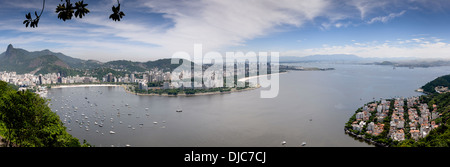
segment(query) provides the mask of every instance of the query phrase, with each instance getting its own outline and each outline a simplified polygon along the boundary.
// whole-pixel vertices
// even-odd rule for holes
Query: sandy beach
[[[81,85],[55,85],[51,86],[52,89],[57,88],[69,88],[84,87],[117,87],[122,85],[106,84],[83,84]]]

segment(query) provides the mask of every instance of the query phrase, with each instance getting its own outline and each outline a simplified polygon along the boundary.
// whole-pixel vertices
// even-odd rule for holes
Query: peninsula
[[[388,147],[450,147],[450,121],[447,120],[450,118],[450,93],[445,93],[441,92],[424,95],[417,97],[386,99],[382,99],[379,101],[374,101],[366,104],[357,110],[345,125],[345,132],[351,136],[377,146]]]

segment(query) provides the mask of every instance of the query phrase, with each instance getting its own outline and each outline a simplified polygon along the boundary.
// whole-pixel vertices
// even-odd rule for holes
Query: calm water
[[[221,95],[210,95],[190,97],[176,97],[138,96],[126,93],[122,87],[93,87],[50,89],[47,97],[51,99],[51,108],[65,121],[65,125],[71,129],[70,133],[81,140],[85,139],[90,143],[98,147],[123,146],[127,144],[134,146],[267,146],[279,147],[282,141],[287,141],[286,146],[295,147],[306,141],[307,146],[370,146],[344,134],[343,126],[356,109],[366,103],[375,99],[401,96],[406,97],[420,94],[413,91],[436,77],[450,73],[450,67],[422,68],[411,69],[380,66],[328,64],[300,64],[305,66],[334,67],[335,71],[313,71],[309,72],[295,71],[280,75],[280,91],[277,98],[269,99],[259,99],[261,89]],[[184,110],[180,113],[175,112],[179,105]],[[116,134],[109,134],[112,130]],[[103,127],[97,126],[102,123]]]

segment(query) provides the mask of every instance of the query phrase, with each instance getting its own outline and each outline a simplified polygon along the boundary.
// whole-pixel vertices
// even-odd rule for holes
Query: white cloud
[[[390,13],[389,15],[385,16],[381,16],[375,17],[368,21],[367,23],[370,24],[377,22],[380,22],[385,23],[389,21],[390,20],[394,19],[394,18],[402,16],[406,11],[404,10],[398,13]]]
[[[327,0],[308,1],[285,0],[275,1],[265,0],[256,2],[252,1],[230,0],[226,1],[218,0],[180,1],[152,0],[153,1],[137,1],[141,8],[147,8],[149,12],[157,13],[161,13],[163,17],[172,21],[174,25],[159,25],[146,22],[142,22],[143,17],[140,21],[125,19],[120,22],[112,22],[99,15],[93,15],[77,21],[87,24],[94,25],[94,27],[87,29],[82,33],[121,38],[127,41],[139,42],[148,45],[148,48],[138,50],[147,52],[135,54],[148,57],[154,56],[169,57],[174,53],[178,51],[185,51],[192,55],[194,43],[199,43],[203,44],[203,52],[216,51],[223,51],[226,47],[243,46],[247,40],[249,40],[267,35],[273,32],[279,31],[279,28],[285,25],[289,25],[298,27],[302,26],[305,22],[310,21],[324,13],[330,5]]]
[[[53,43],[58,46],[47,49],[58,50],[71,56],[80,57],[98,57],[102,60],[113,59],[121,59],[120,54],[128,59],[139,60],[150,60],[158,58],[169,57],[177,51],[185,51],[192,54],[194,43],[203,43],[203,53],[210,51],[224,51],[235,46],[246,46],[248,41],[275,33],[292,30],[292,27],[301,27],[306,23],[312,23],[323,30],[334,28],[344,28],[361,24],[380,22],[387,22],[404,14],[406,10],[396,13],[385,13],[390,11],[387,6],[391,5],[400,6],[405,3],[397,3],[390,0],[347,0],[343,1],[325,0],[306,1],[290,0],[280,0],[276,1],[268,0],[251,1],[233,0],[209,0],[187,1],[149,0],[121,1],[122,9],[127,14],[121,22],[114,22],[108,19],[112,5],[116,5],[116,0],[102,0],[96,3],[89,3],[89,17],[63,22],[57,19],[53,8],[60,0],[48,0],[46,10],[38,28],[34,29],[26,28],[20,24],[24,18],[22,14],[12,20],[8,18],[0,22],[0,31],[4,30],[20,34],[15,37],[7,34],[0,34],[0,43],[18,43],[33,46],[39,41]],[[359,41],[351,46],[334,46],[318,48],[320,52],[330,51],[355,52],[374,45]],[[37,2],[28,0],[22,5],[17,5],[13,7],[29,10],[29,4],[38,4]],[[396,42],[410,45],[416,41],[411,39]],[[432,39],[429,44],[435,44],[443,41],[440,39]],[[0,4],[15,4],[6,1]],[[368,22],[365,18],[372,18]],[[258,46],[249,46],[253,48],[258,48]],[[407,8],[406,6],[395,11]]]
[[[226,1],[218,0],[204,0],[196,3],[186,2],[149,1],[144,4],[149,7],[154,11],[163,13],[166,18],[172,19],[175,23],[174,27],[161,35],[161,38],[154,42],[172,51],[177,50],[193,50],[193,43],[203,43],[205,51],[212,50],[219,50],[226,47],[243,45],[247,40],[266,35],[276,30],[273,30],[282,25],[288,25],[301,26],[304,22],[309,21],[322,14],[328,5],[328,2],[324,0],[312,1],[299,1],[291,0],[271,1],[267,0],[254,2],[255,1],[230,0]]]
[[[332,45],[334,46],[325,45],[319,48],[314,48],[299,50],[292,50],[281,53],[280,55],[285,56],[305,56],[321,54],[329,55],[334,54],[351,54],[363,57],[385,57],[389,58],[398,57],[405,57],[428,58],[441,58],[450,59],[450,43],[446,43],[441,41],[436,41],[434,37],[429,38],[416,38],[408,40],[400,40],[393,42],[377,43],[379,42],[355,43],[347,45]]]
[[[350,0],[345,2],[347,2],[347,4],[354,6],[360,13],[360,17],[361,19],[365,19],[368,14],[372,13],[375,9],[386,6],[387,5],[393,2],[390,0]]]

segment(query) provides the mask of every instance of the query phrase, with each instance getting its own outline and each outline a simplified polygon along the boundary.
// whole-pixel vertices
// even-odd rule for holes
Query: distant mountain
[[[374,64],[379,65],[389,65],[399,67],[408,67],[412,68],[417,67],[425,68],[430,67],[449,66],[450,66],[450,61],[448,60],[420,60],[421,59],[417,60],[399,61],[384,61],[380,63],[379,62],[375,62]]]
[[[314,55],[302,57],[289,56],[287,57],[280,57],[280,62],[284,63],[291,62],[319,62],[328,61],[333,62],[340,61],[338,62],[357,61],[362,61],[366,59],[359,57],[355,55],[339,54],[333,54],[331,55]]]
[[[52,54],[48,51],[36,52],[29,52],[23,49],[14,48],[10,43],[7,48],[6,52],[2,53],[0,56],[0,70],[3,71],[7,70],[8,71],[15,71],[18,73],[27,73],[31,72],[35,73],[40,71],[41,69],[45,69],[52,66],[62,69],[67,69],[71,67],[68,64],[62,60],[57,56]],[[59,56],[63,56],[61,53]]]
[[[0,71],[14,71],[20,74],[27,73],[43,74],[50,73],[60,73],[64,76],[68,76],[89,74],[95,76],[105,73],[121,71],[121,74],[135,72],[140,72],[149,71],[156,68],[165,71],[171,71],[180,65],[171,65],[171,59],[162,59],[154,61],[142,62],[135,62],[127,60],[119,60],[103,63],[96,60],[84,60],[71,57],[60,53],[56,53],[49,50],[48,49],[40,51],[30,52],[26,50],[18,48],[15,48],[10,44],[5,52],[0,54]]]
[[[378,57],[370,58],[365,58],[354,55],[348,54],[332,54],[330,55],[314,55],[302,57],[290,56],[280,56],[280,62],[283,63],[305,62],[333,62],[354,63],[371,63],[379,61],[385,61],[389,60],[390,61],[412,59],[410,58],[376,58]]]

